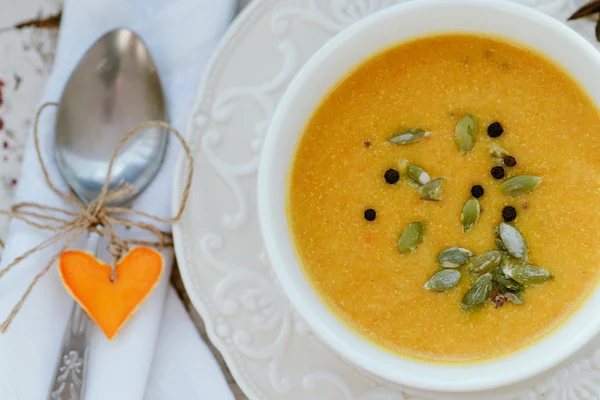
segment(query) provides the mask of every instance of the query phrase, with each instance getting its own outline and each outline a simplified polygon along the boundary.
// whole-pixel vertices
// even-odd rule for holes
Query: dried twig
[[[572,20],[577,19],[591,15],[595,13],[600,12],[600,0],[594,0],[586,4],[576,11],[568,20]]]
[[[25,21],[9,27],[0,28],[0,33],[12,30],[19,30],[30,27],[45,29],[52,29],[59,28],[62,16],[62,10],[57,13],[44,18],[37,18]]]

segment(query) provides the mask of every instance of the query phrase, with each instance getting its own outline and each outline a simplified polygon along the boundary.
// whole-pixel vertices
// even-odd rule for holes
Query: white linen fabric
[[[164,87],[171,124],[181,131],[185,129],[202,71],[210,55],[235,12],[235,0],[66,0],[53,71],[49,79],[42,102],[57,101],[72,70],[90,45],[105,32],[116,27],[127,27],[139,34],[148,46],[155,60]],[[232,399],[231,394],[219,368],[173,290],[169,288],[169,278],[173,261],[172,251],[164,251],[166,266],[162,281],[113,341],[108,341],[95,325],[92,329],[85,400],[139,400]],[[7,333],[0,336],[0,400],[34,400],[47,398],[72,300],[63,288],[56,270],[52,268],[34,290]],[[171,216],[171,182],[180,148],[178,141],[172,135],[163,167],[152,184],[135,202],[133,208],[163,217]],[[19,265],[0,280],[0,319],[4,320],[31,280],[60,246],[55,246],[37,254]],[[30,137],[24,153],[23,169],[15,201],[34,201],[57,207],[66,206],[45,185]],[[1,268],[51,235],[13,220],[10,225],[6,245],[0,264]],[[40,132],[42,152],[53,181],[62,189],[66,187],[53,163],[54,110],[46,110],[40,121]],[[137,230],[122,234],[143,238]],[[74,248],[84,248],[83,238]]]

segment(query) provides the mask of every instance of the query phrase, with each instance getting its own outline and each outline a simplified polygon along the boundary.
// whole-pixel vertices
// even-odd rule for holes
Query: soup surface
[[[329,307],[358,332],[386,348],[405,356],[441,361],[478,360],[500,356],[519,349],[544,335],[563,321],[596,285],[600,261],[600,118],[597,106],[568,74],[538,53],[495,38],[469,35],[445,35],[418,39],[388,50],[365,62],[339,83],[316,110],[301,139],[291,173],[288,212],[297,251],[311,282]],[[480,254],[496,249],[494,228],[503,222],[503,208],[513,206],[518,216],[509,223],[520,231],[529,247],[529,264],[543,267],[554,276],[544,284],[529,286],[521,295],[524,305],[507,302],[500,307],[491,300],[474,309],[463,309],[460,301],[477,278],[462,267],[460,284],[442,293],[423,289],[424,284],[439,270],[438,253],[455,245]],[[403,159],[422,167],[432,178],[444,177],[442,201],[421,201],[418,188],[409,185],[402,171]],[[472,114],[479,121],[475,146],[465,156],[458,151],[454,133],[458,122],[466,114]],[[478,199],[482,213],[473,229],[463,234],[461,212],[473,185],[481,185],[485,194]],[[520,175],[541,176],[542,182],[535,190],[521,196],[507,196],[500,185],[508,178]],[[400,253],[396,245],[402,232],[413,221],[425,221],[424,237],[414,252]],[[489,171],[496,165],[488,153],[491,144],[500,145],[516,159],[516,166],[502,165],[507,176],[496,180]],[[417,126],[433,133],[422,140],[404,146],[390,143],[393,133]],[[494,122],[499,122],[505,131],[497,138],[490,137],[486,129]],[[391,168],[400,172],[400,181],[390,185],[383,176]],[[364,211],[374,209],[377,218],[369,222]]]

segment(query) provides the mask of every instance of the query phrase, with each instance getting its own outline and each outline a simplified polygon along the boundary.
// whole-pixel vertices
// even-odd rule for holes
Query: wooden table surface
[[[21,168],[22,152],[31,121],[31,114],[41,97],[48,76],[52,67],[62,7],[62,0],[0,0],[0,77],[0,205],[4,207],[12,203]],[[176,267],[172,276],[172,282],[184,303],[199,332],[210,347],[222,368],[236,400],[246,399],[231,375],[220,355],[208,340],[202,319],[193,308],[186,293]],[[4,239],[8,222],[6,217],[0,216],[0,240]],[[251,0],[239,0],[239,10],[247,5]]]

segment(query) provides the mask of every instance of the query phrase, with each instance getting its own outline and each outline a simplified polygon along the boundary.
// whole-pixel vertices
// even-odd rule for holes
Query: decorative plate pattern
[[[238,383],[251,399],[302,400],[306,399],[349,400],[518,399],[574,400],[600,399],[600,338],[596,339],[557,368],[535,378],[494,391],[459,394],[447,394],[421,391],[383,381],[344,362],[315,338],[287,300],[271,270],[262,241],[256,213],[256,176],[261,146],[275,108],[288,83],[306,60],[332,36],[367,15],[404,0],[255,0],[234,22],[212,60],[199,91],[199,97],[189,123],[189,139],[195,158],[196,175],[189,206],[181,223],[175,227],[176,247],[180,269],[191,300],[205,320],[210,338],[222,353]],[[545,12],[563,21],[586,0],[514,0]],[[581,20],[569,24],[596,45],[593,20]],[[176,177],[175,192],[180,193],[183,176],[180,171]]]

